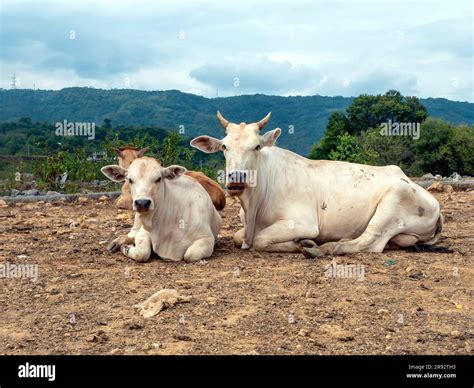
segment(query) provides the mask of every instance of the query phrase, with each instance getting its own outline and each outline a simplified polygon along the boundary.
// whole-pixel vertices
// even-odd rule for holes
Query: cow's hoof
[[[319,257],[324,257],[325,255],[322,251],[317,248],[302,248],[302,252],[305,257],[309,259],[313,259]]]
[[[313,240],[308,239],[304,239],[302,240],[297,240],[296,242],[304,256],[309,259],[313,259],[317,257],[323,257],[324,253],[319,249],[317,245]]]
[[[122,245],[134,245],[135,241],[134,237],[130,237],[127,235],[122,235],[113,240],[108,246],[107,248],[111,253],[115,253],[119,251],[120,251]]]
[[[109,243],[108,247],[107,245],[107,250],[112,253],[115,253],[119,251],[121,246],[117,240],[119,239],[116,239]]]
[[[244,241],[241,246],[241,249],[244,250],[248,250],[251,246]]]

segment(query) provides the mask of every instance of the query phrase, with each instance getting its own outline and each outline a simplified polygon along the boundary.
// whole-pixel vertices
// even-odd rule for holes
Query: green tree
[[[340,136],[347,132],[349,126],[347,118],[343,112],[333,112],[329,117],[325,136],[323,137],[319,143],[314,144],[310,152],[308,157],[311,159],[326,159],[330,156],[331,151],[335,149],[339,143]]]

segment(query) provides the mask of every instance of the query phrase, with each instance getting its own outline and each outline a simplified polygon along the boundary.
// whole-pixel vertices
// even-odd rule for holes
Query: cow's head
[[[137,149],[136,147],[130,146],[120,147],[120,148],[115,147],[111,148],[117,153],[118,158],[119,166],[125,169],[128,169],[132,162],[137,158],[143,157],[145,153],[149,150],[150,147],[145,147],[141,149]]]
[[[230,122],[223,117],[218,110],[217,117],[221,125],[226,131],[226,136],[221,140],[208,136],[199,136],[191,141],[192,146],[206,153],[212,153],[223,150],[226,161],[226,187],[230,194],[237,195],[242,193],[245,188],[249,186],[250,180],[255,178],[258,172],[261,149],[268,146],[273,146],[275,142],[282,132],[280,128],[275,129],[264,134],[259,133],[268,122],[272,113],[268,113],[262,120],[249,124],[244,123],[236,124]]]
[[[156,159],[148,157],[143,157],[133,160],[128,169],[115,165],[109,165],[102,168],[101,171],[106,177],[115,182],[119,182],[128,181],[133,201],[133,209],[141,214],[149,214],[159,206],[158,201],[160,197],[159,192],[162,190],[165,179],[176,179],[186,172],[185,168],[177,165],[173,165],[166,168],[162,167]]]

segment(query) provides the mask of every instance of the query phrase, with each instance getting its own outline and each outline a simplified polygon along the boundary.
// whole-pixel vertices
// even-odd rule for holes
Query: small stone
[[[193,340],[189,335],[181,334],[176,334],[172,337],[180,341],[193,341]]]
[[[386,309],[381,308],[381,310],[380,308],[377,312],[377,314],[387,314],[390,312]]]
[[[50,285],[46,287],[45,291],[50,294],[52,295],[56,295],[60,293],[60,291],[57,287]]]
[[[413,280],[420,280],[424,278],[426,276],[420,271],[413,270],[409,273],[408,277]]]
[[[1,199],[0,200],[0,207],[8,207],[8,205],[6,201]]]
[[[105,195],[102,195],[98,200],[101,202],[107,202],[109,199],[109,197]]]
[[[341,326],[324,324],[319,329],[322,333],[326,334],[338,340],[344,342],[351,341],[355,338],[354,337],[353,333],[340,327]]]
[[[52,196],[61,195],[59,192],[55,191],[49,191],[45,194],[48,196]]]
[[[102,344],[108,341],[109,339],[107,335],[103,330],[99,330],[94,334],[92,334],[87,337],[86,336],[86,341],[89,342]]]
[[[452,180],[457,182],[458,181],[461,179],[461,175],[456,172],[454,172],[449,178]]]
[[[132,330],[139,330],[143,328],[144,327],[144,323],[142,320],[134,319],[133,319],[126,322],[125,321],[124,328],[126,328]]]
[[[35,189],[29,189],[31,190],[27,190],[23,191],[23,195],[28,196],[36,196],[40,194],[39,190]]]
[[[443,192],[444,189],[444,185],[440,182],[434,182],[433,184],[429,186],[427,190],[429,191],[436,192]]]
[[[83,196],[80,197],[76,200],[80,203],[84,203],[88,202],[88,198]]]
[[[305,329],[301,329],[298,333],[298,335],[304,337],[308,337],[310,333],[309,330]]]

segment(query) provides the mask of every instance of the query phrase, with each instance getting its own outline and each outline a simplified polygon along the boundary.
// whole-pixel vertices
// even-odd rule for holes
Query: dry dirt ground
[[[270,254],[237,250],[233,245],[231,235],[239,226],[237,204],[230,201],[223,214],[224,226],[213,256],[209,260],[195,264],[167,263],[155,258],[146,263],[136,263],[119,254],[109,254],[105,246],[113,237],[128,231],[131,223],[131,213],[115,209],[112,201],[95,201],[64,203],[11,204],[0,209],[0,264],[38,264],[38,278],[36,282],[26,279],[0,278],[0,354],[473,354],[473,315],[474,191],[436,194],[443,206],[446,223],[441,244],[452,247],[454,254],[411,253],[404,251],[387,251],[382,254],[361,253],[334,258],[338,264],[359,264],[364,266],[364,279],[326,277],[325,271],[332,258],[309,260],[298,254]],[[133,306],[163,288],[172,288],[192,298],[191,302],[175,305],[148,319],[142,318]]]

